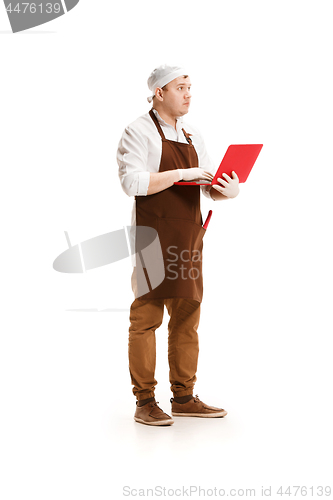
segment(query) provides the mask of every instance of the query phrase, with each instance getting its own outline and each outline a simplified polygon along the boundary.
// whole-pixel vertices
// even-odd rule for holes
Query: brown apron
[[[139,299],[180,298],[189,298],[201,302],[203,293],[202,264],[202,252],[203,244],[202,239],[206,231],[202,226],[202,218],[200,208],[200,186],[184,186],[174,185],[162,191],[148,196],[136,196],[136,225],[153,227],[157,231],[161,245],[164,263],[165,277],[161,284],[152,290],[147,272],[145,273],[150,291]],[[175,169],[182,169],[198,167],[198,157],[189,135],[182,129],[188,143],[179,142],[166,139],[158,121],[152,110],[149,113],[162,139],[162,151],[159,172]]]

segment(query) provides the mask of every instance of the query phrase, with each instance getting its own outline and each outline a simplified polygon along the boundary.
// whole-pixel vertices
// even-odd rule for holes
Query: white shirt
[[[162,151],[162,142],[161,137],[154,122],[148,113],[146,113],[126,127],[119,142],[117,153],[117,160],[119,167],[119,176],[122,188],[128,196],[146,196],[147,194],[150,177],[150,172],[157,173],[159,170]],[[196,151],[198,158],[198,166],[210,172],[214,175],[216,171],[216,168],[209,157],[203,140],[199,132],[191,126],[184,123],[182,118],[177,119],[176,124],[176,129],[171,125],[166,123],[154,108],[153,111],[161,127],[166,139],[180,142],[187,143],[182,128],[191,135],[192,143]],[[136,222],[136,207],[134,198],[134,204],[132,212],[131,226],[135,226]],[[210,198],[210,186],[200,186],[204,195]],[[134,244],[133,240],[130,244]]]

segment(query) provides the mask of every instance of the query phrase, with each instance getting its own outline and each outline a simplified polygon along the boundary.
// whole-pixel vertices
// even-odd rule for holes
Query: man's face
[[[191,95],[190,91],[191,87],[191,82],[189,77],[184,78],[183,76],[180,76],[168,83],[165,90],[163,92],[163,109],[171,115],[176,117],[180,117],[188,113],[191,99]]]

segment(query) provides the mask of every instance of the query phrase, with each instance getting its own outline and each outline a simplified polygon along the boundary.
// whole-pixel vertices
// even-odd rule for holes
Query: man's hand
[[[236,197],[239,193],[239,179],[236,173],[234,171],[231,173],[232,177],[232,178],[227,175],[228,174],[223,173],[222,176],[226,179],[218,178],[217,181],[222,185],[221,187],[219,184],[215,184],[211,187],[213,188],[217,191],[223,195],[228,198],[232,198]]]
[[[196,167],[192,168],[186,169],[178,169],[178,171],[180,175],[180,180],[189,181],[197,180],[201,179],[209,181],[213,181],[212,180],[214,176],[208,171],[205,171],[204,169]]]
[[[194,168],[184,169],[174,169],[162,172],[150,173],[150,176],[147,194],[148,195],[154,194],[163,190],[166,189],[182,179],[188,181],[198,179],[204,179],[209,182],[213,180],[213,175],[209,172],[201,168],[195,167]]]

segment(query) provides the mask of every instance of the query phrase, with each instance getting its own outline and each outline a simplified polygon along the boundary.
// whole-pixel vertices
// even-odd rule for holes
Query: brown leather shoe
[[[137,422],[149,425],[158,426],[171,425],[175,422],[171,417],[162,411],[158,406],[157,402],[150,402],[140,407],[138,405],[135,412],[134,419]]]
[[[217,417],[224,417],[228,413],[223,409],[210,406],[205,404],[199,399],[197,394],[193,399],[186,403],[181,404],[176,402],[171,397],[172,409],[172,416],[202,417],[208,418]]]

